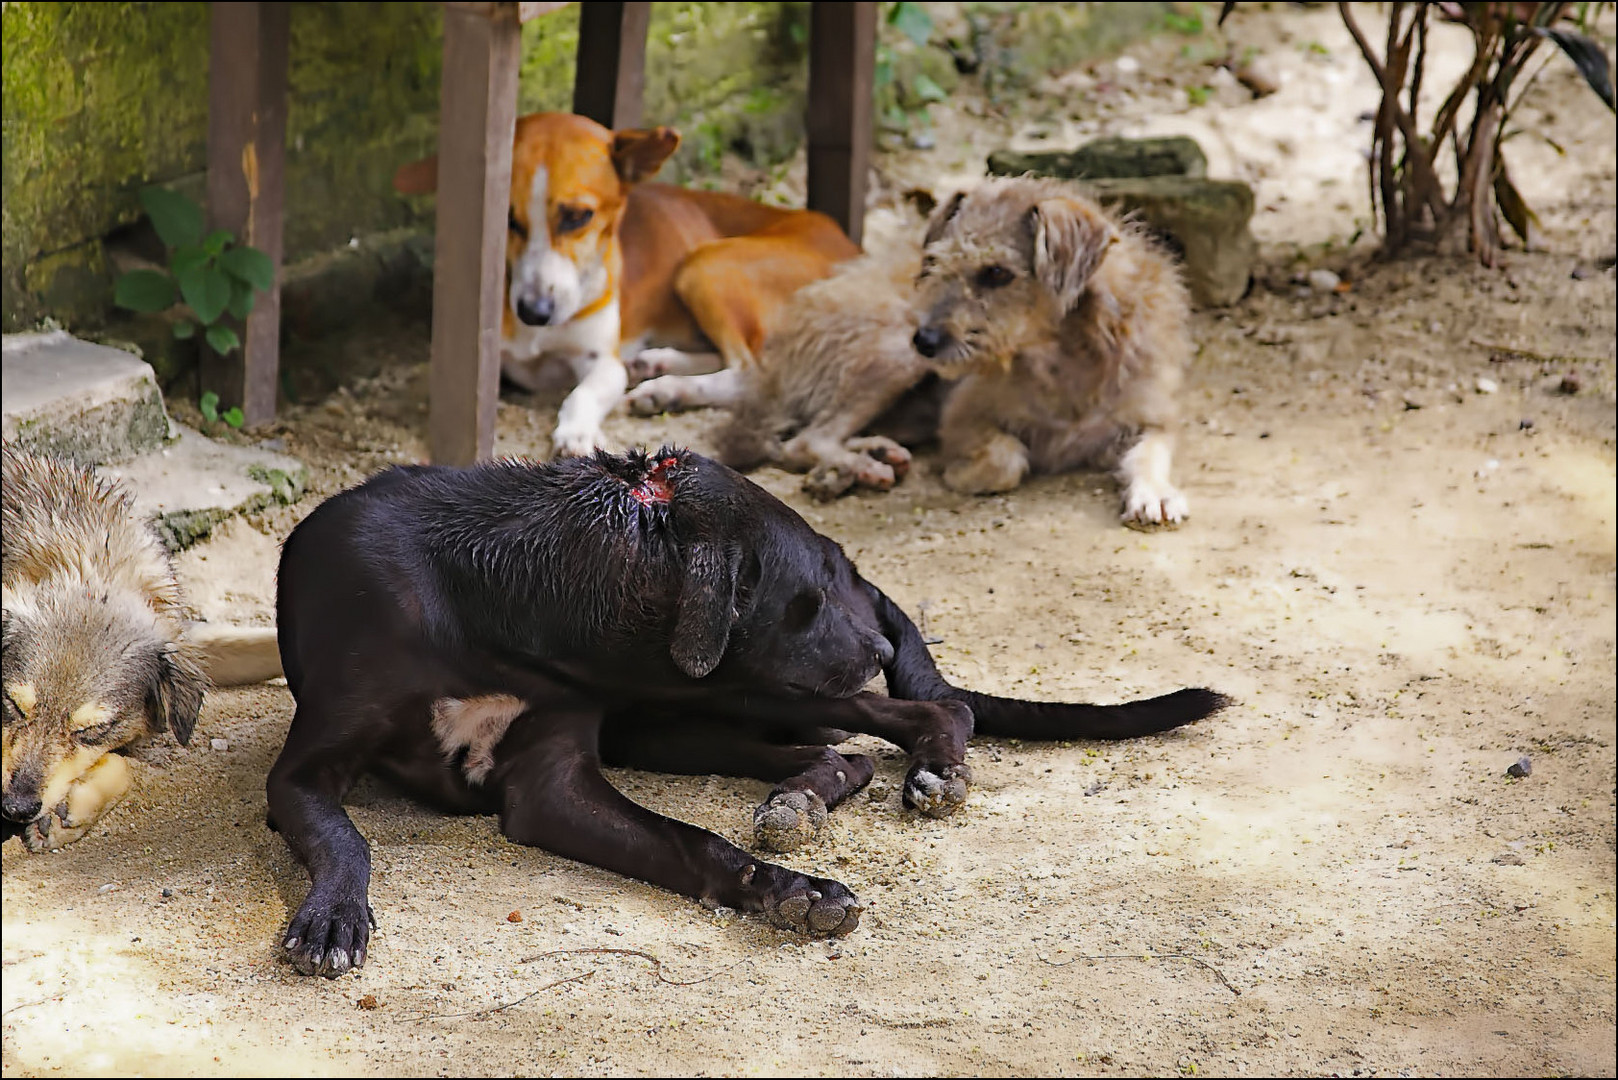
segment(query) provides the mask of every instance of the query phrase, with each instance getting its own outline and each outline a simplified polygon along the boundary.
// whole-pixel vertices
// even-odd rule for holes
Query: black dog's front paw
[[[918,763],[912,767],[906,778],[903,791],[903,804],[926,816],[940,818],[953,814],[965,805],[973,771],[966,764],[932,767]]]
[[[824,800],[814,791],[786,791],[775,795],[756,809],[754,815],[754,830],[755,844],[762,849],[777,852],[787,852],[816,837],[827,819],[828,813]]]
[[[783,868],[763,864],[756,869],[776,878],[776,883],[759,888],[759,905],[768,919],[778,927],[814,936],[844,936],[856,929],[864,907],[846,887],[836,881],[808,877]],[[756,868],[749,867],[744,874],[751,878]]]
[[[332,978],[363,967],[366,959],[369,937],[375,921],[363,892],[357,897],[334,896],[317,890],[307,897],[289,924],[282,945],[294,967],[303,975],[319,975]]]

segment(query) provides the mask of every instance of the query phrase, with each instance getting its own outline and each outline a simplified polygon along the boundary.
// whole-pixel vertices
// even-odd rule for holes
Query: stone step
[[[77,339],[62,331],[4,336],[3,345],[3,439],[30,451],[70,459],[123,482],[134,496],[137,513],[151,520],[170,550],[179,551],[203,538],[222,520],[278,502],[290,503],[302,496],[308,472],[295,458],[261,449],[218,442],[169,419],[150,365],[129,353]]]

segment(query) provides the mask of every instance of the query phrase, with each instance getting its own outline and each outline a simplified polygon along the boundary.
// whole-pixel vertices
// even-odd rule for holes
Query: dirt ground
[[[284,687],[213,693],[190,746],[147,749],[134,794],[90,837],[59,855],[3,852],[3,1064],[7,1075],[919,1074],[1613,1075],[1615,1070],[1615,239],[1614,122],[1563,61],[1550,63],[1524,113],[1568,152],[1517,139],[1516,173],[1546,227],[1541,247],[1496,272],[1434,258],[1375,263],[1363,225],[1370,79],[1330,10],[1239,17],[1231,37],[1259,48],[1283,74],[1283,92],[1258,102],[1216,80],[1208,104],[1191,108],[1184,88],[1211,78],[1172,36],[1136,50],[1132,77],[1108,60],[1050,83],[1007,119],[964,94],[938,117],[940,150],[883,155],[887,190],[968,178],[991,146],[1176,129],[1202,138],[1217,174],[1254,181],[1266,261],[1252,295],[1235,308],[1203,314],[1177,470],[1194,515],[1180,531],[1142,536],[1117,525],[1112,481],[1092,474],[1039,478],[1007,497],[968,499],[943,490],[929,455],[895,492],[818,506],[777,471],[756,478],[798,508],[937,636],[940,664],[957,683],[1016,696],[1111,701],[1206,684],[1241,701],[1214,722],[1127,745],[974,743],[976,785],[965,812],[946,822],[916,819],[899,806],[900,758],[885,748],[876,783],[834,814],[821,842],[782,861],[845,882],[869,904],[859,931],[838,942],[805,941],[620,877],[504,842],[491,818],[448,819],[365,783],[350,812],[373,846],[376,934],[364,973],[328,982],[291,974],[275,944],[307,881],[264,820],[263,780],[293,712]],[[291,409],[275,436],[312,466],[313,492],[299,506],[232,523],[179,560],[194,602],[212,620],[268,622],[278,541],[321,498],[389,462],[422,458],[427,332],[416,323],[367,327],[330,349],[381,371],[327,400]],[[615,772],[634,799],[747,844],[759,782]],[[557,400],[509,395],[500,406],[499,452],[544,454]],[[672,440],[705,448],[712,415],[608,424],[623,444]],[[1294,276],[1320,266],[1343,275],[1348,292],[1316,294]],[[1505,768],[1527,754],[1532,776],[1508,779]],[[879,210],[871,243],[901,218]]]

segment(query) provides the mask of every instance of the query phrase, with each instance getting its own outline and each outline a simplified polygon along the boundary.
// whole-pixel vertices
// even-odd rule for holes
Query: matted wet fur
[[[368,846],[340,805],[359,775],[375,772],[416,797],[449,812],[496,814],[507,838],[650,882],[707,903],[762,913],[780,927],[815,934],[846,934],[857,926],[862,906],[847,886],[765,861],[704,830],[658,815],[626,799],[602,777],[602,763],[669,772],[749,776],[774,785],[754,815],[756,847],[783,851],[812,836],[829,810],[871,780],[872,760],[833,748],[855,730],[889,739],[911,755],[903,801],[917,812],[941,817],[963,806],[970,778],[964,751],[972,731],[1029,738],[1127,738],[1168,730],[1212,714],[1227,703],[1218,693],[1196,689],[1114,706],[1022,702],[955,689],[942,679],[913,623],[828,540],[768,493],[713,460],[666,447],[656,454],[598,455],[540,465],[510,461],[467,468],[397,467],[325,502],[293,530],[282,551],[277,601],[284,668],[297,705],[287,742],[266,783],[271,822],[312,876],[310,891],[288,924],[282,946],[299,972],[334,976],[364,963],[370,935]],[[878,672],[885,673],[889,697],[861,691]]]
[[[3,606],[3,812],[5,836],[20,835],[30,850],[54,850],[82,837],[102,814],[126,795],[132,782],[126,760],[114,751],[168,728],[183,745],[190,738],[207,683],[196,648],[182,638],[186,611],[168,554],[154,533],[134,517],[128,492],[82,467],[7,447],[0,448],[0,499]]]
[[[732,419],[719,435],[722,458],[744,468],[770,461],[811,472],[808,487],[815,495],[833,496],[853,486],[890,487],[909,455],[886,441],[858,437],[931,371],[957,381],[946,397],[938,425],[946,485],[967,494],[1010,491],[1031,472],[1058,472],[1080,467],[1115,468],[1121,484],[1123,522],[1144,527],[1178,524],[1188,513],[1187,501],[1169,479],[1178,389],[1191,354],[1188,298],[1172,260],[1137,226],[1112,218],[1072,184],[1032,178],[992,179],[933,211],[919,256],[906,251],[865,258],[797,294],[762,352],[760,375],[749,383]]]

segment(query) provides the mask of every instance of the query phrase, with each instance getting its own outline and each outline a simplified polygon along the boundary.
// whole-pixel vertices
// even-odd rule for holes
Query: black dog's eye
[[[783,627],[790,632],[797,632],[805,629],[811,624],[823,605],[825,595],[823,590],[817,588],[799,593],[788,604],[783,614],[782,621]]]
[[[1012,282],[1015,276],[1013,272],[1001,265],[991,265],[980,270],[976,276],[976,284],[981,287],[991,289],[1000,288]]]
[[[514,211],[508,211],[508,229],[522,239],[526,240],[528,236],[528,229],[519,222],[515,215]]]
[[[564,205],[558,208],[558,232],[563,233],[575,231],[582,228],[593,219],[594,210],[588,207],[577,207]]]

